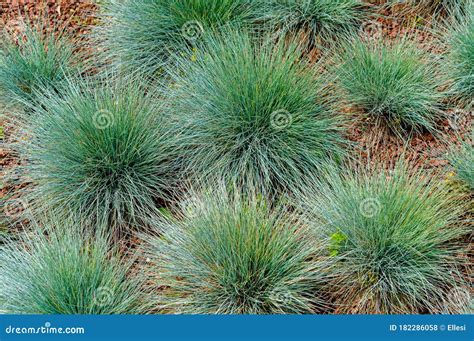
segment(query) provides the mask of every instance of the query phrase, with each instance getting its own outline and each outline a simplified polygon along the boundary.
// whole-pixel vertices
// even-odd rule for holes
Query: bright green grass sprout
[[[259,7],[260,13],[260,19],[267,25],[275,29],[282,35],[295,34],[299,32],[307,33],[308,37],[308,45],[313,46],[322,43],[327,43],[336,39],[342,36],[353,35],[357,33],[364,18],[367,14],[362,1],[358,0],[270,0],[266,1],[262,1]]]
[[[463,103],[467,104],[468,108],[472,110],[474,95],[474,4],[473,4],[468,14],[452,26],[452,31],[450,34],[450,42],[449,67],[453,73],[454,83],[454,90],[455,94]]]
[[[24,104],[36,99],[35,92],[44,90],[46,88],[56,90],[62,86],[67,74],[76,74],[82,71],[80,56],[76,54],[70,42],[64,33],[55,31],[44,33],[45,25],[35,25],[22,22],[22,30],[17,40],[4,29],[0,50],[0,101],[7,105],[12,104]]]
[[[263,191],[272,192],[291,188],[301,183],[303,177],[316,171],[325,158],[337,157],[343,154],[342,148],[345,142],[340,133],[342,123],[341,116],[332,109],[331,99],[317,66],[309,67],[305,60],[301,60],[301,51],[295,43],[268,43],[261,45],[244,32],[229,31],[225,37],[213,36],[206,40],[205,46],[194,60],[184,59],[179,63],[178,71],[172,75],[173,86],[168,89],[172,113],[186,128],[185,133],[190,146],[185,159],[191,175],[206,179],[213,177],[237,183],[245,189],[255,186]]]
[[[341,93],[341,97],[356,109],[360,110],[377,125],[381,124],[387,126],[395,133],[402,134],[407,132],[424,130],[435,131],[438,120],[443,117],[442,102],[447,95],[443,89],[446,79],[443,72],[438,72],[437,66],[438,60],[431,54],[421,49],[406,37],[392,42],[377,40],[366,42],[359,39],[345,43],[335,56],[334,75]]]
[[[108,0],[104,5],[104,11],[103,20],[106,27],[99,27],[98,37],[105,35],[104,45],[107,51],[108,57],[119,68],[128,72],[142,71],[148,75],[154,75],[162,73],[174,55],[190,55],[189,49],[207,32],[217,30],[221,27],[231,24],[242,25],[248,24],[253,16],[252,8],[252,1],[247,0],[117,0]]]
[[[310,215],[311,223],[316,230],[331,238],[329,253],[338,260],[331,272],[333,280],[329,285],[333,290],[334,299],[340,313],[387,313],[396,314],[451,311],[459,305],[452,293],[465,286],[460,271],[470,246],[462,238],[466,232],[461,217],[465,209],[459,199],[459,194],[449,188],[442,179],[433,178],[431,174],[410,170],[406,164],[400,161],[392,171],[386,171],[381,165],[372,171],[356,168],[356,170],[329,167],[326,175],[314,180],[302,197],[303,207]]]
[[[115,248],[110,248],[108,240],[101,234],[87,235],[71,222],[64,220],[60,222],[49,222],[44,231],[35,226],[33,231],[24,233],[18,240],[11,240],[5,244],[0,244],[0,309],[9,314],[143,314],[149,311],[144,277],[140,270],[132,269],[132,259],[125,260]]]
[[[191,196],[181,205],[183,209],[177,220],[171,220],[158,226],[158,230],[165,233],[152,239],[147,236],[149,258],[154,265],[152,273],[157,285],[163,288],[160,302],[163,309],[177,313],[206,314],[271,314],[312,313],[323,308],[324,302],[321,298],[321,289],[324,282],[324,271],[328,268],[312,237],[299,218],[281,206],[272,207],[259,195],[238,196],[238,191],[227,195],[224,189],[214,189],[203,194]]]
[[[60,98],[51,93],[41,98],[43,106],[36,108],[37,119],[33,122],[27,121],[25,129],[33,136],[26,139],[22,151],[24,157],[29,159],[24,168],[35,185],[34,189],[25,193],[33,211],[53,210],[57,214],[63,214],[70,210],[86,221],[107,221],[110,225],[121,229],[137,228],[159,214],[158,208],[168,197],[175,183],[179,152],[179,131],[169,125],[160,101],[152,92],[144,93],[140,83],[112,79],[101,82],[81,81],[71,81]]]
[[[470,141],[463,141],[460,148],[456,148],[450,153],[449,158],[451,164],[454,169],[455,174],[456,178],[466,185],[472,190],[474,190],[474,149],[472,137]]]

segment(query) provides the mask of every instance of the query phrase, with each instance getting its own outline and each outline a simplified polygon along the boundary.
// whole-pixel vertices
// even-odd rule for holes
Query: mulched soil
[[[10,27],[18,27],[18,24],[21,23],[21,18],[28,17],[33,20],[45,15],[49,17],[51,23],[58,25],[64,24],[70,32],[77,35],[84,34],[88,32],[87,28],[96,21],[93,13],[97,10],[97,6],[88,0],[0,0],[0,22]]]
[[[364,160],[371,163],[386,162],[388,166],[401,157],[407,159],[414,168],[423,168],[433,170],[435,174],[446,171],[449,164],[447,160],[447,155],[462,141],[472,141],[472,131],[473,115],[472,111],[464,110],[448,111],[449,118],[439,123],[442,134],[435,136],[429,132],[417,133],[413,134],[406,143],[399,137],[390,132],[385,131],[382,127],[378,127],[369,123],[360,121],[353,124],[348,131],[348,137],[355,145],[355,152]]]

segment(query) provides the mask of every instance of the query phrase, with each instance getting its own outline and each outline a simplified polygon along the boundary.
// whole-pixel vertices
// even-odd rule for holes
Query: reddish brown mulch
[[[348,132],[348,137],[355,145],[356,154],[360,155],[362,159],[373,163],[381,161],[388,164],[402,157],[408,160],[412,166],[443,172],[449,164],[447,160],[447,154],[463,141],[469,141],[472,137],[473,112],[466,110],[457,110],[455,115],[453,111],[448,112],[449,118],[440,123],[441,134],[435,136],[428,132],[413,134],[405,141],[391,132],[362,121],[354,123]]]

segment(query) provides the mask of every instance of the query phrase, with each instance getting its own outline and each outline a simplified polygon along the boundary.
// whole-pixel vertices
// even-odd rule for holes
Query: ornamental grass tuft
[[[452,15],[461,15],[467,12],[467,9],[472,0],[420,0],[408,0],[407,3],[414,7],[416,15],[432,16],[436,17]]]
[[[150,91],[145,94],[142,85],[136,81],[126,81],[113,79],[100,81],[71,80],[60,98],[51,92],[42,97],[42,106],[35,108],[37,120],[25,122],[24,130],[30,132],[21,149],[22,157],[26,159],[25,171],[35,185],[34,190],[25,194],[33,212],[52,211],[57,215],[75,213],[88,223],[106,221],[112,227],[127,229],[140,227],[159,214],[158,209],[166,201],[176,181],[180,150],[178,130],[169,125],[160,100]]]
[[[261,5],[258,7],[260,20],[284,36],[290,34],[295,35],[299,33],[306,34],[310,46],[313,46],[331,42],[339,38],[349,35],[355,35],[359,32],[363,19],[368,15],[363,1],[357,0],[311,0],[307,1],[295,0],[270,0],[268,1],[261,1]]]
[[[440,68],[436,68],[440,61],[430,53],[423,50],[405,37],[392,41],[381,40],[365,41],[358,39],[349,41],[337,52],[334,58],[334,75],[341,94],[341,98],[351,105],[364,116],[372,120],[375,124],[388,126],[392,131],[398,134],[414,131],[428,130],[433,132],[437,130],[437,123],[443,116],[443,101],[447,96],[445,89],[446,77]]]
[[[474,87],[474,4],[470,6],[470,11],[453,25],[451,29],[449,43],[449,68],[453,75],[454,83],[454,92],[456,97],[470,109],[473,109]]]
[[[460,148],[453,148],[449,156],[449,160],[454,170],[454,174],[459,181],[469,187],[471,191],[474,190],[474,150],[473,141],[471,135],[471,141],[462,141]]]
[[[389,171],[380,166],[372,171],[359,168],[355,170],[330,168],[326,176],[314,181],[303,196],[303,206],[310,212],[313,226],[332,240],[332,247],[326,252],[338,260],[331,270],[333,294],[339,313],[366,313],[399,314],[436,313],[450,311],[459,306],[455,292],[466,290],[467,285],[462,281],[461,268],[465,264],[470,247],[463,237],[468,232],[461,218],[465,208],[458,193],[452,190],[443,180],[421,171],[410,170],[403,162],[399,162],[393,170]]]
[[[171,100],[170,109],[177,122],[186,127],[184,131],[188,144],[187,154],[184,158],[191,176],[206,179],[216,177],[222,180],[236,183],[245,189],[254,187],[267,192],[291,189],[301,183],[304,177],[317,171],[326,158],[337,158],[342,155],[345,141],[340,132],[343,121],[340,116],[333,108],[332,97],[321,75],[318,65],[310,65],[301,55],[301,48],[294,42],[264,42],[254,39],[247,33],[240,31],[230,31],[225,37],[213,36],[209,38],[194,59],[182,59],[176,72],[171,73],[172,85],[167,91],[167,97]]]
[[[259,195],[239,196],[237,191],[227,195],[225,189],[214,189],[203,194],[191,196],[181,205],[182,211],[178,219],[161,223],[158,231],[165,231],[161,236],[147,239],[149,257],[153,265],[152,273],[157,285],[163,288],[160,299],[161,306],[167,311],[178,313],[203,314],[278,314],[311,313],[321,310],[325,305],[321,295],[321,289],[324,282],[324,272],[328,267],[317,246],[312,235],[297,216],[281,206],[272,207]]]
[[[191,47],[208,32],[216,30],[224,26],[235,24],[239,26],[249,24],[253,16],[253,1],[244,0],[127,0],[108,0],[103,4],[104,9],[102,18],[105,25],[100,27],[98,32],[99,38],[105,37],[104,44],[108,57],[118,68],[128,72],[135,72],[139,71],[149,76],[160,74],[174,56],[182,54],[188,55]]]
[[[102,234],[86,235],[74,222],[66,220],[59,222],[49,222],[43,231],[37,225],[30,232],[25,232],[16,240],[11,240],[4,244],[0,244],[0,307],[6,314],[143,314],[149,312],[144,276],[138,269],[132,269],[133,261],[120,255],[117,248],[110,248],[108,240]]]
[[[0,47],[0,101],[6,105],[24,105],[36,99],[35,93],[47,89],[57,90],[63,85],[67,74],[74,75],[80,73],[83,67],[80,55],[75,53],[70,41],[64,32],[49,32],[45,25],[22,22],[20,34],[16,37],[4,30]]]

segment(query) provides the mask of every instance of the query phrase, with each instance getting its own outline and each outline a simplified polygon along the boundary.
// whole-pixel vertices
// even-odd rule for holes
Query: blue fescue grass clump
[[[128,72],[142,71],[150,76],[162,73],[162,68],[166,66],[175,54],[188,54],[191,47],[206,33],[230,24],[245,25],[251,22],[252,16],[253,1],[245,0],[133,0],[109,0],[104,3],[103,20],[106,27],[99,27],[99,35],[105,37],[104,44],[107,51],[108,58],[114,62],[116,66]]]
[[[160,101],[150,90],[146,95],[138,81],[126,81],[111,78],[111,80],[93,81],[71,80],[60,97],[51,92],[41,98],[42,106],[35,108],[36,120],[26,122],[24,128],[31,136],[25,139],[21,151],[26,159],[25,169],[35,186],[34,190],[26,193],[33,211],[52,211],[56,214],[69,214],[69,210],[88,222],[105,221],[116,228],[136,228],[158,214],[158,208],[168,196],[176,179],[179,151],[179,131],[169,125]]]
[[[0,246],[0,306],[5,313],[14,314],[143,314],[149,311],[143,274],[137,269],[132,270],[132,261],[121,256],[116,248],[111,248],[106,237],[101,234],[87,235],[70,221],[49,222],[43,231],[35,225],[33,231],[25,232],[16,240],[12,240]]]
[[[469,7],[473,0],[381,0],[376,2],[378,4],[382,7],[389,8],[391,9],[392,13],[397,14],[402,18],[409,19],[415,19],[419,24],[423,21],[427,22],[427,23],[440,20],[442,21],[448,18],[452,18],[465,15],[469,11]]]
[[[474,90],[474,4],[470,6],[468,14],[460,18],[452,27],[450,35],[449,48],[449,63],[450,71],[452,72],[454,81],[454,91],[456,96],[463,103],[465,103],[471,110],[473,106]]]
[[[308,1],[292,0],[270,0],[268,1],[261,1],[259,17],[265,24],[274,29],[282,35],[295,34],[303,32],[307,34],[308,42],[314,45],[318,43],[328,43],[342,36],[354,35],[359,31],[361,23],[367,14],[364,3],[359,0],[312,0]]]
[[[311,313],[324,307],[320,291],[324,281],[323,273],[327,267],[318,252],[317,243],[298,217],[281,206],[272,207],[259,195],[239,196],[238,191],[228,195],[224,189],[215,187],[213,189],[186,199],[178,219],[158,224],[159,231],[165,231],[162,235],[152,238],[146,237],[148,256],[153,264],[151,272],[157,286],[163,288],[159,303],[165,310],[176,313],[205,314],[272,314]]]
[[[167,91],[173,116],[184,127],[188,145],[188,151],[185,157],[188,169],[192,176],[203,178],[217,177],[226,181],[235,182],[244,188],[254,186],[264,191],[290,189],[300,183],[303,177],[316,171],[325,158],[341,157],[344,140],[340,135],[341,118],[332,108],[331,98],[316,65],[311,68],[301,56],[301,51],[296,43],[263,43],[253,40],[249,34],[241,31],[230,31],[223,37],[215,36],[209,37],[193,59],[184,59],[180,61],[178,70],[171,75],[172,85]]]
[[[359,168],[355,170],[330,168],[326,176],[314,182],[303,195],[304,206],[311,214],[313,226],[333,240],[331,247],[327,252],[337,260],[332,273],[334,280],[332,284],[334,297],[341,313],[410,313],[452,311],[455,304],[452,293],[463,287],[460,269],[469,251],[468,245],[462,238],[467,231],[460,217],[464,212],[464,206],[460,200],[460,196],[442,180],[420,171],[411,170],[402,161],[393,170],[387,171],[381,166],[373,170]]]
[[[62,86],[67,74],[75,74],[82,71],[80,56],[74,53],[74,49],[64,32],[48,31],[45,25],[22,22],[22,31],[16,39],[4,29],[0,49],[0,101],[7,105],[23,105],[35,100],[35,92],[41,91],[47,88],[56,90]]]
[[[472,135],[471,140],[462,142],[460,148],[454,148],[449,155],[449,160],[454,170],[454,175],[457,179],[470,188],[470,190],[474,190],[474,149]]]
[[[365,41],[358,39],[345,43],[342,49],[338,50],[335,59],[334,75],[341,92],[341,97],[356,109],[369,118],[376,124],[386,125],[393,131],[399,134],[411,131],[419,131],[423,130],[436,131],[437,121],[443,117],[442,102],[447,97],[443,87],[446,81],[444,73],[437,70],[439,60],[410,41],[408,36],[394,41],[379,40]]]
[[[416,15],[432,16],[437,17],[451,15],[461,15],[467,12],[468,7],[472,0],[422,0],[424,1],[416,0],[408,0],[407,3],[414,7]],[[401,1],[391,1],[396,3]]]

